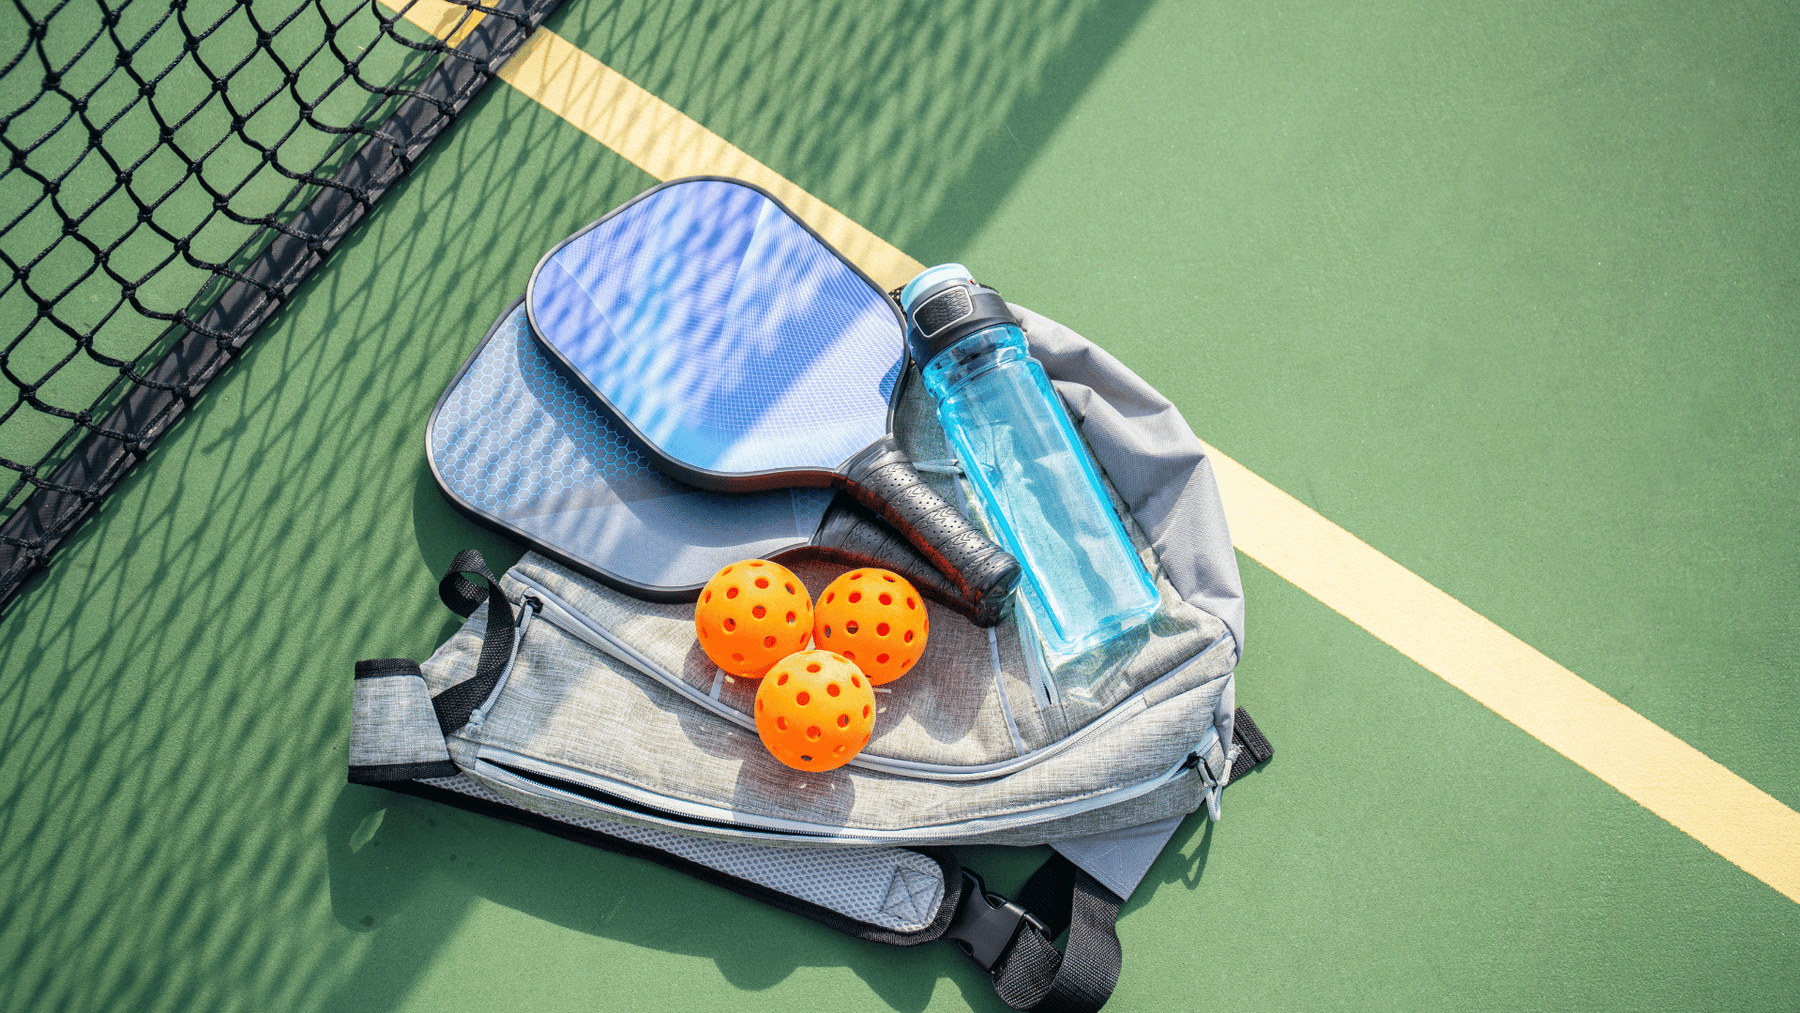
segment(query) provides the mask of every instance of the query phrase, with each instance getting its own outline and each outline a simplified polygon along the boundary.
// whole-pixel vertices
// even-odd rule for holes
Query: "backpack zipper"
[[[843,826],[745,814],[722,806],[674,798],[594,774],[578,768],[492,746],[479,746],[471,775],[493,786],[603,817],[684,832],[741,839],[791,843],[801,841],[847,845],[872,845],[950,843],[981,834],[1016,829],[1077,816],[1146,795],[1178,779],[1194,766],[1187,757],[1151,778],[1077,799],[934,826],[893,830],[848,830]],[[1194,752],[1205,756],[1218,736],[1211,728]],[[561,784],[544,783],[541,777]]]
[[[521,616],[516,629],[512,651],[493,688],[485,699],[470,714],[466,726],[471,729],[479,729],[505,689],[521,650],[526,632],[532,620],[543,608],[543,601],[534,595],[524,595],[520,603]]]
[[[1233,643],[1226,635],[1114,706],[1109,713],[1058,741],[1019,756],[989,764],[956,766],[861,755],[850,761],[849,766],[902,776],[949,781],[992,779],[1036,765],[1091,736],[1144,710],[1141,699],[1160,685]],[[545,613],[546,621],[677,693],[690,702],[755,734],[754,718],[723,703],[665,669],[619,639],[548,588],[514,570],[511,577],[574,622],[576,629],[558,620],[556,612]]]

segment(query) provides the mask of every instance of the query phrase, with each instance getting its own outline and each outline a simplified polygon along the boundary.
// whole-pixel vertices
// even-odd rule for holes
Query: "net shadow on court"
[[[677,896],[662,909],[627,902],[611,917],[593,899],[609,881],[640,880],[636,864],[481,819],[440,837],[406,823],[437,818],[438,808],[342,784],[348,671],[364,655],[424,656],[452,627],[434,598],[435,568],[471,544],[502,560],[521,550],[461,519],[435,493],[420,448],[429,406],[498,310],[518,294],[536,257],[571,231],[650,185],[651,180],[515,94],[494,87],[343,246],[149,459],[0,627],[7,682],[0,690],[8,778],[0,786],[0,879],[8,899],[0,1007],[232,1009],[250,994],[275,1009],[385,1008],[407,993],[474,905],[485,900],[606,938],[708,957],[739,988],[767,988],[803,965],[806,941],[826,947],[820,960],[851,967],[895,1008],[920,1009],[947,975],[977,1004],[988,986],[947,946],[898,957],[743,901],[743,917],[791,940],[773,960],[759,944],[713,925],[719,892],[670,874],[649,878]],[[817,165],[854,166],[858,194],[881,194],[879,151],[839,160],[816,148]],[[663,23],[667,36],[729,48],[739,27]],[[1078,39],[1038,57],[1042,75],[1090,58]],[[811,46],[821,80],[848,76],[827,45]],[[370,867],[369,858],[396,842],[411,842],[406,863]],[[375,797],[390,819],[351,850]],[[943,186],[923,153],[903,186]],[[971,138],[993,124],[950,119],[944,129]],[[796,135],[788,149],[755,152],[773,164],[813,142]],[[1001,59],[994,51],[962,48],[958,66]],[[639,27],[630,44],[656,50],[655,33]],[[522,848],[545,856],[541,868],[512,860]],[[1010,45],[1032,25],[986,36]],[[827,27],[851,9],[835,5],[819,16]],[[669,926],[671,905],[698,920]],[[833,129],[853,131],[854,110]]]
[[[502,0],[498,7],[447,7],[444,42],[361,0],[287,0],[279,8],[227,0],[183,0],[165,8],[147,2],[64,1],[37,15],[16,4],[0,15],[0,35],[19,44],[0,68],[0,138],[9,160],[0,173],[0,261],[10,276],[0,280],[0,368],[14,397],[0,409],[0,466],[13,476],[0,500],[0,607],[8,601],[243,347],[492,77],[490,66],[519,46],[553,1]]]

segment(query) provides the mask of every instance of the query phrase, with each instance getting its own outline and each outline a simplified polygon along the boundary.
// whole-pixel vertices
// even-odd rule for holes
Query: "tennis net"
[[[0,187],[0,370],[10,387],[0,391],[0,609],[99,503],[449,124],[550,11],[558,0],[432,3],[439,30],[427,33],[405,19],[405,0],[203,0],[12,0],[0,13]]]

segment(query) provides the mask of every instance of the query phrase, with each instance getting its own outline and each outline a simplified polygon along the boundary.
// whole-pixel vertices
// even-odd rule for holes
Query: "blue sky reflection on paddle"
[[[611,405],[662,452],[700,470],[735,473],[833,468],[886,431],[887,407],[903,352],[903,333],[885,299],[776,204],[756,190],[725,181],[700,180],[658,190],[569,242],[548,257],[531,284],[530,309],[539,330]]]

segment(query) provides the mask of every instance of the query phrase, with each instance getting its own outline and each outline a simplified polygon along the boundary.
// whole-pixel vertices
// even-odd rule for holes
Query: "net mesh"
[[[507,0],[491,5],[399,0],[4,0],[0,20],[0,339],[0,489],[0,607],[4,604],[330,251],[413,163],[552,8],[557,0]]]

